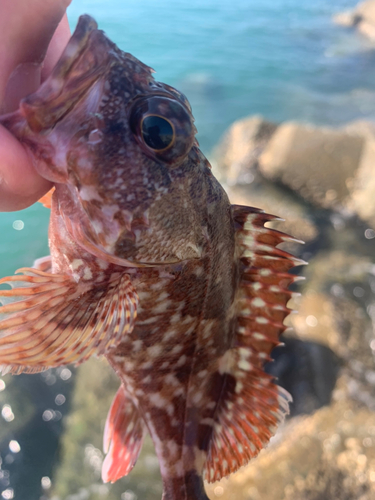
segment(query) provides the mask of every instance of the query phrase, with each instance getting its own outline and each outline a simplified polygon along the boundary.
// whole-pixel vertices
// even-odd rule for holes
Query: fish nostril
[[[96,129],[95,129],[91,131],[88,138],[88,142],[91,144],[95,144],[99,143],[102,139],[103,134],[102,133],[100,130]]]

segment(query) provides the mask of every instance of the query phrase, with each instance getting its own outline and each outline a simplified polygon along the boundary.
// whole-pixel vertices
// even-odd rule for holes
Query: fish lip
[[[114,54],[114,45],[98,27],[96,22],[90,15],[82,15],[79,19],[75,30],[63,52],[48,78],[42,84],[37,91],[21,100],[20,105],[21,115],[25,118],[32,132],[38,133],[52,128],[66,116],[89,91],[96,82],[107,72]]]

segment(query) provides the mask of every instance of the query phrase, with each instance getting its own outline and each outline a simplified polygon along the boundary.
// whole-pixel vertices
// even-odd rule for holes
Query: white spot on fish
[[[256,322],[260,324],[268,324],[269,322],[270,321],[266,318],[262,317],[256,317]]]
[[[186,355],[182,355],[178,360],[175,365],[176,367],[180,367],[184,365],[187,360],[187,359]]]
[[[172,301],[168,300],[165,300],[165,301],[158,304],[159,305],[154,306],[152,310],[153,314],[158,314],[166,312],[171,304],[172,304]]]
[[[235,359],[234,361],[233,351],[232,350],[228,350],[224,355],[219,358],[218,363],[218,370],[220,374],[229,373],[233,371]]]
[[[239,361],[238,365],[241,370],[247,371],[251,371],[252,367],[251,363],[250,363],[247,361],[242,359],[242,360]]]
[[[201,391],[199,391],[194,394],[193,393],[192,399],[192,403],[195,405],[200,404],[198,403],[202,400],[203,394]]]
[[[163,349],[161,345],[159,344],[157,344],[152,346],[147,349],[147,353],[148,353],[150,357],[154,358],[159,356],[162,352]]]
[[[86,280],[91,280],[93,276],[91,269],[87,267],[84,272],[83,279]]]
[[[170,323],[173,324],[179,322],[181,318],[181,313],[179,312],[177,312],[171,316],[170,319]]]
[[[95,200],[102,201],[102,199],[99,194],[95,186],[85,185],[83,186],[82,186],[79,192],[79,193],[81,200],[86,201],[90,201]]]
[[[180,353],[183,349],[183,345],[179,344],[178,344],[174,346],[170,353],[173,355],[176,354]]]
[[[132,347],[134,352],[138,352],[142,349],[143,343],[141,340],[135,340],[134,342],[133,340]]]
[[[73,271],[77,271],[84,263],[83,260],[79,259],[74,259],[70,265],[70,267]]]
[[[164,409],[170,417],[171,416],[172,416],[174,412],[174,406],[165,398],[159,393],[154,393],[149,395],[149,402],[155,406],[155,407]]]
[[[179,381],[173,374],[170,373],[166,375],[164,379],[165,383],[176,387],[181,385]]]
[[[253,306],[258,308],[265,307],[266,305],[265,301],[262,299],[258,297],[252,300],[252,304]]]

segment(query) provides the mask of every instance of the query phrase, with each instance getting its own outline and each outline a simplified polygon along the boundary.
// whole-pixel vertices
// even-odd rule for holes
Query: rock
[[[339,367],[339,360],[332,350],[321,343],[305,341],[298,339],[282,336],[281,339],[282,345],[273,350],[272,354],[273,362],[266,364],[266,371],[276,378],[278,384],[289,392],[293,398],[293,402],[290,406],[290,416],[309,414],[322,407],[330,404],[332,392],[336,384]]]
[[[333,21],[337,24],[347,27],[355,27],[364,35],[373,40],[375,40],[375,0],[368,0],[356,6],[354,10],[341,13],[337,14],[333,17]]]
[[[208,486],[207,491],[211,499],[230,500],[314,500],[372,500],[375,495],[375,414],[348,401],[337,401],[332,406],[319,410],[312,416],[294,419],[287,424],[282,432],[282,436],[276,436],[267,449],[261,452],[258,458],[229,478]]]
[[[237,197],[247,201],[242,204],[264,207],[266,211],[279,214],[290,221],[290,225],[297,229],[297,233],[307,233],[299,230],[301,224],[290,218],[292,210],[287,210],[285,214],[279,211],[279,199],[287,198],[289,203],[282,203],[283,207],[301,205],[306,201],[316,207],[338,211],[346,215],[355,214],[375,229],[375,178],[373,174],[373,166],[375,162],[375,123],[362,120],[350,123],[339,129],[326,128],[291,122],[286,122],[278,127],[258,116],[254,116],[234,123],[214,152],[213,168],[216,174],[226,186],[233,203],[239,203]],[[307,234],[294,234],[298,238],[309,242],[318,235],[310,223]],[[280,184],[284,185],[287,189],[280,192]],[[298,198],[290,196],[290,190],[296,194]]]
[[[316,342],[327,346],[338,356],[342,368],[341,375],[347,381],[342,386],[341,397],[358,401],[375,411],[375,375],[374,362],[375,340],[373,327],[375,323],[375,303],[373,293],[375,288],[374,267],[370,259],[356,255],[348,255],[343,252],[335,251],[322,254],[314,259],[306,272],[307,276],[306,285],[301,297],[295,297],[289,306],[298,310],[298,314],[289,317],[286,323],[292,326],[293,330],[288,332],[289,337]]]
[[[260,116],[255,116],[245,119],[236,121],[229,129],[213,152],[213,158],[212,162],[215,173],[221,182],[231,185],[238,183],[247,183],[253,179],[254,173],[252,171],[257,164],[257,159],[277,127],[277,125],[266,120]]]
[[[344,207],[350,195],[349,188],[356,174],[364,146],[365,141],[363,137],[341,131],[325,128],[320,128],[291,122],[280,125],[260,157],[259,162],[261,173],[266,177],[274,182],[280,182],[294,191],[312,204],[325,208]]]
[[[346,27],[352,27],[356,25],[361,20],[361,16],[351,11],[346,11],[341,13],[333,15],[333,20],[335,24],[340,25]]]
[[[360,163],[357,173],[352,185],[351,193],[351,197],[348,203],[349,208],[359,215],[360,218],[368,222],[372,228],[375,228],[375,177],[374,173],[375,157],[375,136],[366,141],[366,142]]]
[[[355,10],[355,14],[360,18],[357,23],[357,26],[361,33],[362,33],[370,38],[375,39],[375,2],[372,0],[368,0],[358,5]]]

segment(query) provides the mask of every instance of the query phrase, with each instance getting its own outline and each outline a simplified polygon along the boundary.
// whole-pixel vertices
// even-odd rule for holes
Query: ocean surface
[[[262,0],[188,0],[160,1],[148,0],[74,0],[68,11],[70,23],[73,30],[80,14],[88,13],[95,17],[99,25],[120,48],[131,53],[156,70],[156,78],[182,90],[190,100],[196,120],[199,141],[206,156],[233,120],[252,114],[259,114],[276,121],[295,119],[321,124],[334,125],[360,118],[375,119],[375,47],[354,31],[336,26],[331,21],[333,13],[354,7],[356,0]],[[0,275],[10,274],[19,267],[31,264],[34,259],[48,253],[47,240],[48,210],[38,205],[20,212],[0,215]]]

